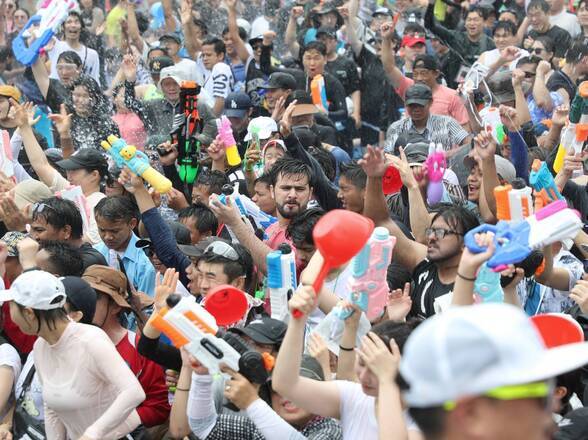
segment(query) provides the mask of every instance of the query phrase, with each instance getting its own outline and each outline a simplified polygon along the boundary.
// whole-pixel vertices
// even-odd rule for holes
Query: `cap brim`
[[[15,291],[10,289],[5,289],[7,290],[0,290],[0,302],[5,303],[3,302],[14,301],[15,297]]]
[[[243,109],[225,109],[223,113],[225,116],[230,117],[239,118],[241,119],[245,117],[247,113],[247,110]]]
[[[257,343],[263,344],[274,345],[278,343],[271,339],[252,328],[235,328],[231,330],[235,332],[235,333],[247,336]]]
[[[405,105],[415,104],[423,106],[425,106],[431,102],[431,100],[425,99],[420,99],[414,98],[412,99],[408,99],[405,101]]]
[[[270,130],[260,130],[258,134],[258,138],[262,140],[264,140],[270,138],[272,133]],[[248,141],[252,139],[252,136],[250,132],[247,132],[246,136],[244,137],[244,141]]]
[[[84,168],[87,167],[70,158],[56,162],[58,163],[55,163],[60,167],[65,170],[72,170]]]
[[[318,113],[318,111],[317,107],[313,104],[296,104],[293,111],[291,116],[298,116],[310,114],[314,114]]]
[[[178,247],[183,254],[189,257],[199,257],[203,255],[204,251],[198,247],[193,245],[178,245]]]

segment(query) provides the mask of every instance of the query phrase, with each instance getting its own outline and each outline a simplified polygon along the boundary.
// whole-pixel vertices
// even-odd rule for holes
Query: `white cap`
[[[175,66],[169,66],[161,69],[160,74],[159,86],[161,86],[162,81],[167,78],[171,78],[176,81],[179,86],[184,79],[183,72]]]
[[[497,387],[529,383],[552,378],[580,367],[588,363],[588,342],[569,344],[550,349],[545,348],[542,337],[532,322],[522,310],[511,305],[494,303],[462,307],[455,307],[422,323],[409,337],[405,346],[400,366],[400,373],[410,387],[404,394],[405,402],[411,407],[421,408],[438,406],[463,397],[480,395]]]
[[[38,310],[48,310],[60,308],[65,304],[66,298],[66,293],[63,283],[55,276],[47,272],[37,270],[25,272],[20,275],[13,283],[10,289],[6,290],[0,291],[0,302],[13,301],[22,306],[29,307]]]
[[[277,123],[272,118],[265,116],[261,116],[251,120],[248,124],[247,133],[243,141],[248,141],[252,139],[252,129],[256,126],[259,130],[258,135],[260,139],[268,139],[274,133],[278,131]]]

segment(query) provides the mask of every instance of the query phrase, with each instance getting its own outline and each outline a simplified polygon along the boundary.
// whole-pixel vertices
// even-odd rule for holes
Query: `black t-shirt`
[[[567,76],[564,72],[558,70],[553,73],[547,82],[546,86],[550,92],[556,92],[562,88],[566,90],[570,99],[570,103],[573,100],[577,89],[576,85],[572,79]]]
[[[346,96],[350,96],[354,92],[360,89],[360,83],[357,64],[345,56],[338,56],[335,60],[327,62],[325,68],[326,71],[337,78],[343,86]]]
[[[70,90],[67,88],[59,81],[51,78],[49,81],[49,84],[45,101],[48,107],[54,112],[59,113],[60,111],[60,105],[68,101],[70,97]]]
[[[540,33],[533,29],[529,31],[527,35],[534,39],[536,39],[541,36],[546,36],[550,37],[555,44],[555,57],[561,58],[565,57],[566,52],[571,45],[571,37],[569,33],[565,30],[554,24],[548,31],[544,33]]]
[[[94,265],[102,265],[106,266],[108,265],[105,258],[100,252],[95,249],[88,243],[83,243],[79,249],[82,255],[83,267],[84,272],[89,266]]]
[[[448,284],[444,284],[439,281],[436,264],[426,259],[418,264],[415,268],[412,275],[413,285],[411,293],[412,307],[409,316],[427,318],[434,315],[435,311],[434,307],[435,299],[452,292],[454,283]]]

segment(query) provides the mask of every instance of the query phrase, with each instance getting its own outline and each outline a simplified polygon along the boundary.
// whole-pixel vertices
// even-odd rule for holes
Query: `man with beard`
[[[224,205],[215,197],[211,198],[210,207],[220,221],[229,227],[242,245],[250,251],[256,265],[262,273],[266,273],[266,257],[269,252],[278,248],[281,243],[287,242],[291,244],[286,238],[286,230],[292,218],[305,210],[313,193],[313,174],[310,167],[300,160],[284,158],[277,161],[272,168],[273,179],[270,190],[276,203],[278,221],[270,226],[266,230],[267,239],[263,241],[256,237],[254,233],[241,219],[237,212],[230,204]]]
[[[393,254],[394,262],[403,266],[412,273],[413,288],[411,293],[412,307],[409,316],[428,318],[450,304],[455,279],[459,276],[457,269],[464,246],[464,234],[479,225],[477,218],[464,207],[455,205],[442,205],[432,218],[431,226],[426,229],[427,245],[408,239],[395,222],[390,219],[382,189],[382,178],[388,166],[380,149],[369,149],[362,161],[362,165],[368,177],[367,182],[365,204],[365,215],[373,219],[378,225],[386,227],[397,240]]]

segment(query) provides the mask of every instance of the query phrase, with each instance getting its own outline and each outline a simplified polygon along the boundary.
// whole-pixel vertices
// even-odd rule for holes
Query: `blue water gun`
[[[474,284],[474,292],[481,298],[483,303],[494,302],[503,302],[504,298],[504,293],[500,283],[501,278],[500,274],[490,269],[485,262],[481,267],[476,277],[476,280]]]
[[[295,255],[290,246],[286,243],[282,243],[277,250],[271,252],[266,256],[267,266],[267,286],[269,290],[269,294],[271,310],[271,317],[275,319],[285,320],[288,315],[288,301],[289,297],[296,288],[297,284],[296,275]]]
[[[565,200],[559,191],[552,175],[547,166],[546,162],[542,162],[538,159],[535,159],[532,165],[532,170],[529,177],[529,182],[536,192],[539,192],[544,189],[550,201]]]
[[[31,17],[12,43],[12,48],[17,61],[26,66],[30,66],[35,63],[40,53],[58,31],[62,24],[67,18],[70,11],[77,7],[77,3],[73,0],[46,0],[41,3],[40,8],[35,15]],[[35,40],[27,47],[26,40],[31,37],[35,37]],[[33,26],[39,26],[34,31],[30,31]]]
[[[222,194],[218,196],[220,202],[226,205],[226,197],[231,195],[231,199],[238,210],[242,218],[251,225],[253,229],[259,229],[265,231],[265,229],[277,221],[277,218],[270,215],[262,211],[257,204],[248,197],[238,192],[238,185],[232,186],[231,184],[227,184],[222,187]],[[255,224],[254,226],[249,219],[253,220]]]
[[[496,247],[494,253],[487,263],[488,267],[496,271],[504,270],[507,265],[521,262],[534,250],[568,238],[574,238],[583,225],[578,212],[567,207],[566,201],[561,200],[551,203],[531,216],[519,221],[499,221],[496,225],[484,224],[468,232],[464,238],[465,245],[473,253],[483,253],[487,248],[477,245],[474,235],[478,233],[490,232],[494,233],[494,243]]]

